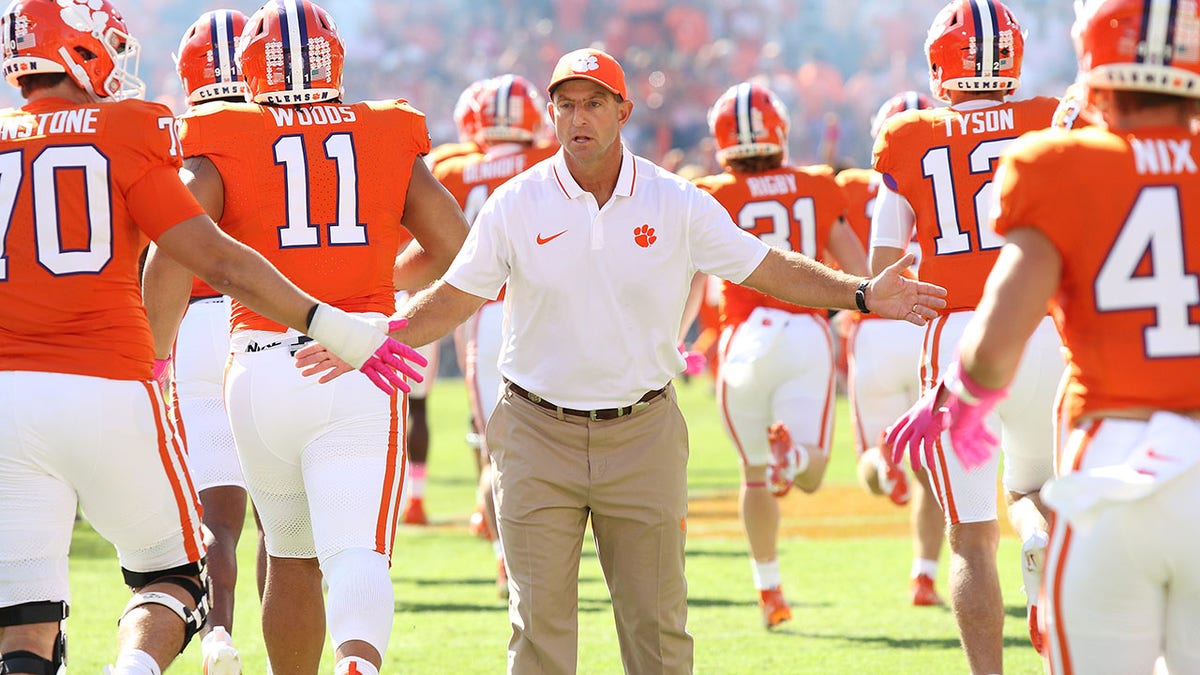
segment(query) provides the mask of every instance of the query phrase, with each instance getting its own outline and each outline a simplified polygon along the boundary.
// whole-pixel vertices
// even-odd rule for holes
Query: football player
[[[407,449],[409,468],[406,476],[405,501],[400,520],[409,525],[426,525],[429,521],[424,507],[428,452],[430,441],[426,401],[436,378],[440,350],[438,341],[418,348],[429,364],[419,370],[423,377],[421,382],[413,384],[409,397]],[[479,109],[475,99],[485,80],[479,80],[468,86],[460,95],[453,112],[454,119],[460,140],[435,146],[423,159],[432,172],[443,160],[476,153],[481,151],[476,139],[479,126]],[[408,291],[397,291],[396,306],[403,306],[409,296]],[[462,354],[459,349],[459,368],[465,370]],[[467,438],[474,438],[474,428]]]
[[[145,89],[135,73],[140,44],[130,36],[121,13],[106,0],[16,0],[1,15],[4,75],[28,102],[21,108],[0,111],[0,202],[4,252],[0,275],[0,569],[0,672],[52,675],[65,673],[63,623],[69,607],[68,553],[77,506],[97,530],[116,547],[125,581],[134,593],[118,621],[116,675],[157,675],[171,663],[206,621],[209,603],[200,510],[180,442],[155,379],[155,347],[148,320],[162,320],[159,308],[142,306],[137,264],[148,237],[184,266],[175,323],[187,302],[194,271],[218,291],[238,298],[263,315],[307,333],[383,383],[403,385],[404,359],[415,352],[387,337],[379,326],[318,301],[292,284],[259,255],[222,233],[178,179],[181,155],[172,114],[164,105],[134,100]]]
[[[342,102],[343,44],[331,15],[308,0],[272,0],[249,17],[237,57],[253,103],[218,103],[193,108],[180,119],[186,183],[223,229],[338,306],[383,325],[394,311],[394,290],[425,286],[445,269],[465,237],[466,225],[452,197],[431,176],[421,156],[430,149],[423,115],[403,100]],[[335,674],[376,674],[389,641],[394,610],[389,564],[405,473],[406,400],[402,394],[382,398],[364,378],[349,378],[335,386],[314,386],[295,369],[292,353],[310,339],[234,301],[231,308],[231,356],[224,394],[247,485],[261,518],[270,562],[263,602],[263,630],[269,658],[275,672],[314,672],[319,664],[327,624],[335,651]],[[179,271],[150,259],[146,272],[175,282]],[[322,578],[328,585],[328,599],[322,612]]]
[[[914,606],[935,606],[944,604],[935,588],[939,557],[944,539],[944,517],[931,490],[928,475],[924,470],[913,471],[915,482],[911,487],[904,469],[890,461],[890,449],[880,447],[885,429],[919,397],[919,382],[914,369],[920,355],[923,329],[903,322],[880,320],[875,315],[840,311],[835,318],[835,328],[848,331],[848,395],[858,454],[858,474],[861,482],[874,494],[886,495],[897,505],[912,503],[910,518],[914,555],[910,577],[910,599]],[[848,201],[847,221],[865,247],[869,247],[871,215],[881,176],[871,169],[849,168],[838,173],[836,178]],[[910,90],[896,94],[883,102],[871,122],[872,137],[876,136],[885,121],[893,115],[908,110],[933,108],[936,104],[929,95]],[[911,251],[919,256],[919,247],[910,244]]]
[[[914,237],[922,249],[920,278],[946,287],[950,294],[947,310],[926,327],[919,371],[923,391],[931,388],[944,371],[982,293],[985,279],[1004,241],[987,227],[986,219],[996,158],[1023,132],[1048,127],[1058,100],[1044,97],[1010,102],[1009,97],[1018,86],[1024,52],[1024,33],[1012,11],[996,0],[952,0],[938,13],[929,30],[925,46],[933,95],[950,107],[901,112],[886,122],[875,142],[873,165],[883,176],[873,215],[870,256],[872,268],[881,270],[904,255]],[[1004,610],[996,564],[999,530],[996,509],[996,475],[999,457],[979,469],[968,471],[952,452],[939,451],[953,441],[944,437],[928,465],[931,482],[946,518],[952,557],[949,582],[953,608],[971,672],[1001,673]],[[1044,317],[1028,346],[1014,390],[1020,393],[998,409],[993,424],[1004,432],[1004,480],[1011,520],[1021,539],[1030,618],[1037,614],[1033,603],[1046,540],[1046,522],[1039,508],[1038,489],[1052,475],[1054,396],[1063,371],[1059,339],[1049,316]]]
[[[240,657],[232,641],[237,562],[236,551],[245,520],[247,502],[245,486],[225,409],[222,391],[225,367],[229,354],[229,299],[198,278],[194,281],[190,300],[174,345],[167,343],[157,349],[170,365],[172,413],[188,453],[188,465],[203,508],[203,523],[208,531],[208,568],[212,584],[212,608],[201,641],[202,672],[206,675],[235,675],[240,672]],[[212,101],[245,102],[247,89],[235,58],[237,42],[248,18],[238,10],[215,10],[202,14],[183,34],[176,57],[176,67],[189,107]],[[258,580],[260,595],[265,578],[265,553],[259,532]]]
[[[1196,308],[1200,301],[1200,137],[1190,124],[1200,109],[1200,16],[1195,3],[1172,0],[1093,0],[1077,4],[1076,45],[1086,100],[1104,124],[1072,131],[1051,130],[1024,136],[1003,153],[997,173],[992,225],[1006,240],[975,313],[941,382],[912,412],[896,438],[915,452],[947,426],[956,456],[969,467],[994,454],[995,440],[984,425],[988,411],[1016,392],[1019,362],[1049,303],[1067,347],[1069,376],[1064,387],[1063,417],[1070,436],[1057,459],[1058,478],[1042,490],[1054,514],[1041,598],[1052,673],[1151,673],[1160,654],[1169,673],[1200,673],[1196,600],[1200,579],[1200,555],[1194,521],[1200,478],[1200,330]],[[918,420],[935,407],[948,413]]]
[[[784,496],[794,484],[807,494],[815,491],[823,480],[830,448],[835,398],[833,340],[826,311],[793,305],[731,282],[723,281],[720,308],[721,332],[717,400],[727,432],[739,455],[742,477],[740,508],[752,559],[752,572],[765,626],[771,629],[792,616],[782,589],[777,550],[780,508],[776,498]],[[786,165],[789,113],[770,89],[746,81],[728,89],[711,108],[707,119],[724,173],[696,179],[697,186],[713,195],[730,214],[734,222],[773,247],[825,260],[832,258],[849,274],[866,273],[865,251],[844,219],[846,201],[828,166],[796,167]]]
[[[473,138],[481,151],[444,159],[433,168],[434,175],[455,197],[469,222],[473,221],[489,195],[507,180],[555,153],[558,144],[537,144],[545,123],[545,103],[538,91],[526,78],[512,74],[505,74],[484,81],[475,91],[473,102],[478,127]],[[491,534],[497,531],[491,485],[491,468],[486,446],[486,422],[499,399],[502,385],[499,366],[503,296],[487,302],[455,333],[462,346],[464,373],[475,431],[481,440],[481,471],[477,488],[478,512],[483,519],[481,530],[492,543],[497,557],[497,592],[505,599],[509,595],[500,540]]]

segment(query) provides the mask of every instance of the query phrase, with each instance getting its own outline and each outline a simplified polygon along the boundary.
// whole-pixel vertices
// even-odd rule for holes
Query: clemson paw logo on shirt
[[[108,13],[102,10],[104,4],[99,0],[57,0],[57,4],[61,8],[60,13],[61,18],[65,24],[78,31],[101,35],[110,18]]]
[[[582,56],[575,60],[571,67],[574,72],[584,73],[593,70],[597,70],[599,67],[597,57],[593,55],[585,56],[587,57]]]
[[[655,235],[655,229],[646,224],[634,229],[634,240],[640,247],[647,248],[654,244],[657,239]]]

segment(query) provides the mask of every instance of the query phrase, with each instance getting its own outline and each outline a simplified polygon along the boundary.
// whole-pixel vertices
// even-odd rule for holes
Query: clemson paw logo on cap
[[[647,248],[654,244],[657,239],[655,235],[655,229],[646,224],[634,229],[634,240],[640,247]]]
[[[585,56],[581,56],[572,63],[572,69],[574,72],[583,73],[590,71],[599,69],[598,58],[594,55],[589,55]]]

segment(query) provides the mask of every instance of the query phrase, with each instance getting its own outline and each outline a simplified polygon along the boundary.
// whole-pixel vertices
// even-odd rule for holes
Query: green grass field
[[[696,673],[933,674],[967,672],[949,609],[910,607],[906,594],[911,551],[905,531],[906,512],[855,487],[852,438],[844,400],[840,401],[834,441],[834,459],[821,494],[789,494],[780,553],[785,587],[795,618],[773,632],[763,630],[735,506],[729,502],[739,482],[735,455],[724,436],[706,380],[678,385],[691,433],[690,489],[693,499],[688,542],[689,628],[696,641]],[[467,533],[466,524],[474,504],[474,463],[463,440],[467,417],[464,389],[458,380],[440,379],[429,400],[432,442],[426,503],[431,527],[402,527],[397,536],[392,573],[396,593],[395,620],[384,673],[492,674],[504,672],[509,629],[506,604],[494,594],[495,562],[489,545]],[[97,673],[115,658],[116,620],[128,597],[112,547],[82,522],[76,529],[71,558],[72,607],[69,628],[71,673]],[[580,577],[579,673],[622,673],[607,591],[588,537]],[[1005,640],[1007,673],[1041,673],[1042,668],[1024,630],[1024,595],[1020,592],[1019,543],[1008,533],[1000,542],[1001,579],[1006,607]],[[266,672],[253,575],[254,545],[252,520],[238,550],[242,574],[237,593],[235,637],[247,675]],[[198,638],[171,668],[171,673],[200,673]],[[945,596],[946,556],[944,552],[938,585]],[[332,672],[332,650],[327,650],[321,673]]]

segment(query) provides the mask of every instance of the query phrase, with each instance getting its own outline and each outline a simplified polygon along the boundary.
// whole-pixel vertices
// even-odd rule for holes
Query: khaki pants
[[[494,487],[499,532],[509,572],[511,637],[508,656],[510,673],[575,673],[577,664],[578,575],[583,538],[589,514],[599,560],[609,587],[625,672],[638,675],[653,673],[691,673],[693,664],[693,639],[686,631],[687,592],[683,566],[687,503],[686,472],[688,446],[686,426],[672,387],[665,394],[630,416],[604,421],[558,414],[538,406],[506,389],[486,429],[495,474]]]

